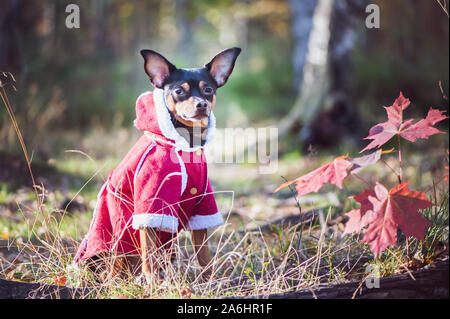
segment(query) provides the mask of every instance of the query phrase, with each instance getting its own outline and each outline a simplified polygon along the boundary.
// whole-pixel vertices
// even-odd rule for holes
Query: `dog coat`
[[[215,127],[215,117],[211,112],[209,127],[206,133],[206,141],[204,146],[190,147],[189,143],[175,130],[161,89],[156,89],[152,92],[143,93],[137,100],[135,127],[145,132],[117,168],[111,173],[99,193],[89,230],[79,247],[74,260],[77,263],[104,251],[135,254],[139,254],[139,229],[149,227],[154,228],[161,244],[169,242],[181,229],[194,230],[212,228],[223,224],[222,214],[218,211],[213,192],[208,176],[204,148],[213,138]]]

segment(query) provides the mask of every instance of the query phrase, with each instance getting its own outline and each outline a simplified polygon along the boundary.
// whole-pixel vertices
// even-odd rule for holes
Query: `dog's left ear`
[[[241,51],[241,48],[235,47],[221,52],[214,57],[209,63],[205,65],[206,68],[210,73],[216,82],[218,87],[220,87],[224,85],[231,74],[234,68],[235,62]]]

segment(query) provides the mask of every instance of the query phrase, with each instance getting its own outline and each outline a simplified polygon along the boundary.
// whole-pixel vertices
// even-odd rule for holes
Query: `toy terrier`
[[[109,274],[126,269],[141,273],[148,283],[159,281],[164,256],[172,256],[172,243],[182,229],[191,231],[195,254],[206,278],[210,278],[212,264],[207,239],[207,229],[223,224],[223,218],[217,207],[208,175],[204,149],[213,139],[216,122],[213,111],[217,90],[226,83],[233,69],[241,48],[230,48],[218,54],[202,68],[187,69],[177,68],[159,53],[151,50],[142,50],[145,71],[155,89],[139,96],[136,102],[136,128],[144,132],[142,136],[119,165],[109,176],[99,193],[89,231],[78,249],[74,262],[88,261],[95,265],[110,255],[114,261],[107,271]]]

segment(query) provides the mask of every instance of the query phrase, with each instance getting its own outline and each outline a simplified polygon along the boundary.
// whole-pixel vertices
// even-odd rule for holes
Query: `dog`
[[[142,50],[141,54],[144,59],[144,69],[155,89],[139,96],[136,102],[136,114],[135,127],[144,133],[120,164],[109,176],[99,193],[89,230],[79,247],[74,259],[75,264],[86,261],[94,265],[96,271],[99,263],[105,265],[104,260],[114,256],[112,264],[100,267],[110,274],[130,270],[134,273],[140,272],[148,284],[159,280],[162,261],[173,255],[171,249],[174,237],[183,229],[191,231],[194,248],[204,278],[210,278],[212,265],[207,238],[207,229],[223,225],[223,218],[217,207],[208,175],[204,149],[213,139],[216,120],[213,113],[217,90],[226,83],[233,70],[241,49],[234,47],[221,52],[202,68],[185,69],[176,67],[163,56],[152,50]]]

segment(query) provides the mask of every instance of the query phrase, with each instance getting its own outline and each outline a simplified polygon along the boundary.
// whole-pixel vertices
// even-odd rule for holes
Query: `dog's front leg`
[[[159,240],[153,228],[146,228],[144,229],[140,229],[141,258],[142,264],[142,272],[145,277],[147,285],[151,287],[153,285],[159,283],[159,272],[162,260],[159,258],[160,254],[159,249],[157,244]]]
[[[212,259],[209,250],[209,246],[207,240],[207,229],[203,229],[199,230],[192,230],[192,237],[195,251],[197,255],[198,262],[203,269],[202,275],[205,280],[210,279],[212,272]]]

